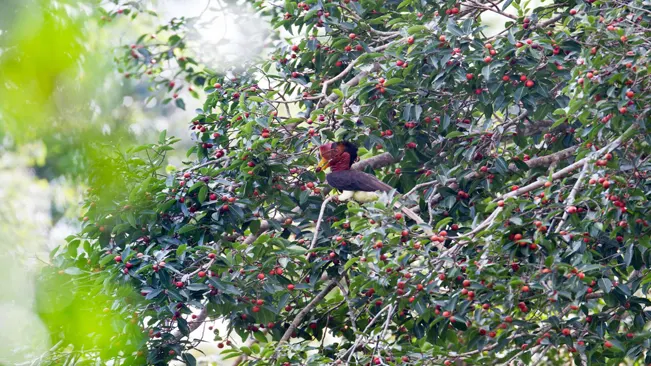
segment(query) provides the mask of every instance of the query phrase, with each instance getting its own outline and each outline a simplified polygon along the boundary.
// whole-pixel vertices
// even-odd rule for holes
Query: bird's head
[[[340,141],[338,142],[330,143],[319,146],[319,154],[321,159],[316,168],[317,172],[322,170],[325,165],[336,155],[341,153],[346,152],[350,155],[350,161],[351,167],[357,158],[357,146],[350,142],[346,141]]]
[[[320,162],[317,165],[317,171],[320,171],[328,162],[333,157],[336,152],[335,148],[336,144],[337,143],[330,143],[319,146],[319,154],[321,158]]]

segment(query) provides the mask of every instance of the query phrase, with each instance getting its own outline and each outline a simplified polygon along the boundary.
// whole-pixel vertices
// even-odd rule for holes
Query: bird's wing
[[[354,170],[346,170],[342,171],[338,171],[327,174],[326,179],[329,185],[340,190],[361,191],[365,191],[369,192],[376,191],[389,191],[393,188],[377,179],[375,176],[362,172]]]

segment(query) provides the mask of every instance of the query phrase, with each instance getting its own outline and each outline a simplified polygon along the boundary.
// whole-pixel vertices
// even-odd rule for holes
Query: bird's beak
[[[318,172],[324,169],[328,162],[328,160],[324,158],[321,158],[320,162],[318,163],[316,167],[316,171]]]

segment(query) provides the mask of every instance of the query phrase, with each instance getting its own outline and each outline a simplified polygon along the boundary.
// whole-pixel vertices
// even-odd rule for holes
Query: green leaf
[[[193,225],[189,224],[186,224],[177,231],[178,234],[183,234],[197,229],[197,227]]]
[[[176,251],[176,255],[177,257],[181,257],[185,252],[187,248],[187,244],[183,244],[179,246]]]
[[[454,132],[450,132],[447,136],[446,134],[446,139],[449,139],[465,135],[465,133],[460,131],[452,131]]]
[[[163,144],[165,143],[167,130],[165,129],[161,131],[159,135],[159,139],[158,140],[159,144]]]
[[[199,202],[202,203],[205,201],[208,194],[208,188],[205,184],[204,186],[202,186],[199,192],[198,197]]]
[[[261,103],[264,102],[264,99],[258,96],[255,96],[251,95],[253,96],[249,96],[246,98],[250,101],[257,102]]]
[[[386,80],[384,84],[385,88],[386,87],[400,83],[404,81],[404,79],[398,78],[391,78],[387,80]]]
[[[510,6],[513,1],[514,0],[508,0],[502,5],[502,9],[503,11],[505,10]]]
[[[82,270],[76,267],[69,267],[65,269],[64,272],[69,275],[79,275],[85,272],[82,271]]]
[[[610,292],[612,289],[612,282],[607,278],[602,278],[598,280],[598,285],[601,290],[605,293],[610,293]]]
[[[407,33],[411,35],[411,34],[415,34],[421,32],[427,31],[429,29],[425,26],[421,25],[416,25],[407,29]]]
[[[460,37],[464,35],[464,33],[460,27],[450,18],[447,23],[447,30],[452,34],[457,37]]]
[[[180,316],[177,320],[178,327],[180,332],[184,335],[187,336],[190,334],[190,330],[187,322],[184,318],[180,318]]]
[[[505,158],[500,157],[499,158],[495,160],[495,168],[497,169],[498,173],[503,175],[507,173],[508,171],[508,165],[504,159]]]
[[[184,353],[182,356],[183,360],[187,366],[196,366],[197,362],[195,357],[191,354],[189,353]]]
[[[485,81],[485,82],[489,82],[491,78],[491,65],[489,64],[482,68],[482,75]]]
[[[179,98],[175,100],[175,105],[179,108],[183,110],[185,110],[185,106],[186,107],[183,99],[181,98]]]
[[[443,227],[454,220],[453,219],[452,217],[447,217],[436,223],[435,228],[436,230],[440,230]]]
[[[349,268],[357,262],[358,262],[359,258],[360,257],[352,257],[352,258],[348,260],[344,266],[344,271],[348,270]]]

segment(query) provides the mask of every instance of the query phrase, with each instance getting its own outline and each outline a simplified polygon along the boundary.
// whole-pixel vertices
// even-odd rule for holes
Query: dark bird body
[[[319,166],[323,165],[331,167],[331,173],[326,175],[327,184],[341,191],[360,191],[367,192],[384,191],[384,192],[392,190],[392,187],[382,182],[374,176],[357,170],[351,170],[351,167],[357,158],[357,147],[350,142],[342,141],[342,142],[323,145],[319,148],[322,160]]]
[[[326,176],[327,183],[331,186],[341,191],[363,191],[367,192],[382,191],[390,191],[392,187],[382,182],[374,176],[357,170],[342,170],[329,173]]]

